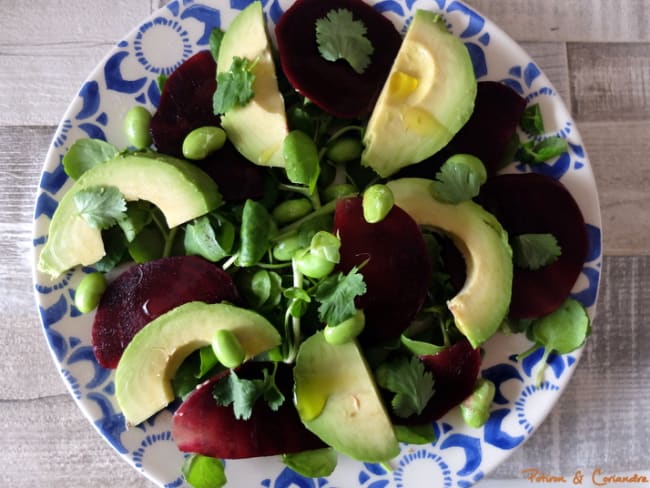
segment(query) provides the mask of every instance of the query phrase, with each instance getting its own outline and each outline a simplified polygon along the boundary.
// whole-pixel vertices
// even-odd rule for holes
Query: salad
[[[544,348],[544,355],[570,352],[581,346],[589,332],[589,319],[583,305],[568,296],[586,259],[587,238],[579,208],[567,190],[557,181],[537,174],[497,175],[503,164],[515,157],[524,164],[537,165],[568,150],[561,137],[519,142],[518,127],[530,134],[545,134],[539,106],[531,105],[502,83],[476,82],[468,52],[437,15],[418,10],[403,39],[383,15],[359,1],[320,2],[300,0],[285,13],[276,26],[278,53],[271,47],[259,2],[250,4],[224,32],[213,30],[209,50],[196,54],[160,83],[161,99],[155,114],[135,106],[124,121],[130,148],[123,149],[97,139],[76,140],[63,159],[64,171],[75,181],[54,214],[38,269],[55,277],[78,265],[92,267],[74,292],[79,311],[94,312],[93,351],[100,366],[116,369],[116,396],[128,425],[136,426],[170,404],[175,404],[173,435],[180,449],[189,454],[182,472],[192,486],[221,486],[227,482],[221,460],[276,455],[304,477],[324,477],[336,468],[337,452],[367,463],[387,463],[400,452],[398,442],[429,443],[436,439],[432,422],[458,407],[469,426],[480,427],[487,421],[497,390],[491,380],[479,377],[482,345],[496,333],[526,333],[534,344],[520,358]]]

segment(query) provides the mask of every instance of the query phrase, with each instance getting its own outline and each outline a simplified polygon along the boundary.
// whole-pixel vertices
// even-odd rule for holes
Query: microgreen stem
[[[301,319],[292,315],[291,318],[291,329],[290,348],[286,358],[285,357],[285,362],[289,364],[293,363],[295,360],[301,339]],[[296,261],[292,259],[293,283],[293,287],[302,289],[304,281],[304,275],[297,269]]]
[[[178,229],[178,227],[173,227],[175,228],[170,229],[168,233],[165,236],[165,243],[163,251],[163,257],[169,257],[171,254],[173,246]]]

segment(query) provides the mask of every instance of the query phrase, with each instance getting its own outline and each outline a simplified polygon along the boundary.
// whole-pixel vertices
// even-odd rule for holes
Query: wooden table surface
[[[521,469],[534,467],[555,475],[601,468],[603,472],[618,473],[650,469],[650,324],[650,232],[650,0],[471,0],[467,2],[497,23],[533,56],[570,107],[593,165],[601,200],[605,258],[594,330],[568,389],[543,425],[524,446],[492,474],[491,478],[522,478]],[[0,318],[0,479],[6,487],[148,487],[152,484],[126,465],[83,417],[59,377],[46,346],[31,288],[31,229],[34,199],[41,168],[57,123],[87,75],[120,37],[160,6],[158,0],[99,0],[35,1],[1,0],[0,33]]]

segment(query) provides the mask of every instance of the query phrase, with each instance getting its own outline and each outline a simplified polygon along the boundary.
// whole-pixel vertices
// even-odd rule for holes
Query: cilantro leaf
[[[334,326],[354,316],[356,312],[354,300],[357,296],[363,295],[366,291],[366,286],[363,277],[354,266],[347,275],[340,272],[326,278],[318,284],[313,295],[320,304],[318,309],[319,317],[321,321]]]
[[[263,398],[267,403],[270,409],[276,412],[286,399],[275,383],[275,376],[277,369],[277,363],[272,373],[268,373],[267,369],[263,369],[263,378],[250,380],[239,378],[233,369],[230,374],[220,380],[214,385],[213,392],[213,396],[216,402],[222,406],[228,406],[232,404],[235,417],[238,419],[247,420],[251,417],[254,404],[259,398]]]
[[[93,186],[81,190],[74,194],[74,201],[79,213],[91,227],[100,230],[109,228],[113,225],[120,219],[124,218],[127,207],[125,199],[117,187],[110,186]]]
[[[545,162],[560,155],[568,150],[568,144],[566,140],[559,136],[552,136],[537,142],[533,140],[526,142],[519,147],[518,156],[522,163],[533,165]]]
[[[370,63],[374,48],[370,41],[366,36],[367,30],[365,24],[359,20],[354,20],[352,12],[347,9],[331,9],[326,16],[316,21],[316,38],[320,54],[325,60],[333,62],[342,59],[348,62],[355,72],[362,74]]]
[[[536,270],[553,262],[561,255],[561,248],[553,235],[548,233],[542,233],[538,234],[530,233],[513,236],[511,244],[513,252],[513,260],[515,265],[521,268]]]
[[[469,200],[478,195],[481,185],[487,180],[487,173],[485,167],[481,161],[477,158],[468,154],[456,154],[448,159],[441,167],[436,176],[436,181],[433,182],[433,191],[436,198],[441,201],[454,204]]]
[[[423,363],[413,355],[410,360],[404,356],[380,365],[376,372],[377,384],[395,394],[391,402],[392,407],[396,415],[403,418],[416,414],[420,414],[434,394],[434,379],[432,373],[426,370]]]
[[[252,71],[257,61],[252,62],[248,59],[235,56],[232,61],[230,69],[217,75],[217,87],[213,99],[213,110],[215,114],[222,114],[237,106],[245,106],[254,96],[253,86],[255,79],[255,75]]]

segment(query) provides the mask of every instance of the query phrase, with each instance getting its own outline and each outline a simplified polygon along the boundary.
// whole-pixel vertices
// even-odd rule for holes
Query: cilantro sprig
[[[318,310],[320,320],[325,323],[332,324],[338,324],[354,316],[356,312],[354,301],[356,297],[365,294],[366,290],[366,285],[362,276],[356,267],[353,267],[348,274],[340,272],[326,278],[318,284],[313,296],[320,304]]]
[[[270,374],[266,368],[262,370],[263,374],[263,378],[250,380],[241,378],[236,374],[235,370],[231,370],[229,374],[214,385],[213,396],[216,402],[222,406],[228,406],[232,404],[235,417],[242,420],[246,420],[250,418],[252,414],[252,410],[256,402],[261,398],[266,402],[271,410],[277,411],[286,399],[275,383],[275,377],[277,370],[277,362]]]
[[[558,259],[561,254],[561,248],[553,235],[548,233],[530,233],[513,236],[511,240],[511,244],[513,252],[513,261],[515,265],[521,268],[532,270],[536,270],[552,263]]]
[[[420,414],[434,394],[434,379],[432,373],[427,371],[423,363],[417,357],[413,356],[411,358],[401,357],[380,365],[375,374],[378,385],[394,394],[391,403],[393,410],[399,417],[406,418],[412,415]]]
[[[228,71],[221,72],[217,76],[217,88],[214,94],[213,101],[213,112],[216,114],[223,114],[235,107],[244,107],[254,96],[253,86],[255,79],[255,75],[253,70],[258,60],[252,61],[246,58],[235,56]]]
[[[347,9],[331,9],[326,16],[316,21],[316,38],[320,54],[325,60],[333,62],[343,58],[358,74],[363,74],[371,62],[371,57],[375,48],[366,36],[367,28],[362,21],[354,19],[351,11]]]

